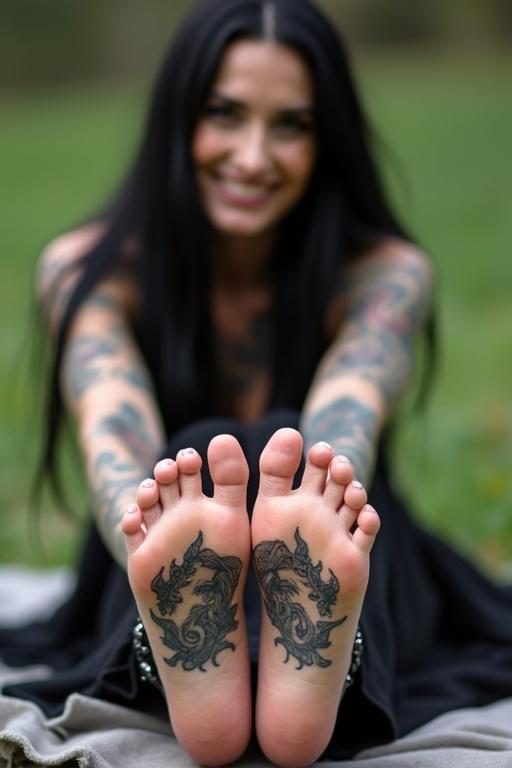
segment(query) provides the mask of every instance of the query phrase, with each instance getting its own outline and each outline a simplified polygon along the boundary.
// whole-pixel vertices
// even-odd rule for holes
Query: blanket
[[[29,768],[57,766],[64,768],[137,768],[146,763],[155,768],[177,768],[196,765],[183,751],[173,736],[167,720],[80,695],[72,694],[62,715],[48,720],[33,703],[0,696],[0,768]],[[360,753],[350,761],[325,762],[320,764],[327,768],[438,768],[443,765],[452,768],[512,768],[512,698],[482,708],[461,710],[445,714],[394,743],[373,748]],[[235,764],[240,768],[263,768],[270,765],[254,748]]]
[[[43,766],[58,766],[62,768],[138,768],[146,762],[154,768],[177,768],[196,765],[182,750],[173,735],[168,722],[160,713],[144,713],[73,693],[68,699],[64,712],[59,716],[49,720],[34,703],[0,695],[0,768],[39,768]],[[397,741],[361,752],[350,761],[324,762],[320,764],[326,768],[435,768],[448,765],[452,768],[512,768],[512,699],[506,699],[481,708],[464,709],[444,714]],[[37,603],[41,606],[41,585],[48,579],[48,596],[56,602],[63,596],[68,584],[68,574],[36,574],[39,587]],[[239,768],[263,768],[269,764],[256,748],[252,748],[235,764]],[[25,572],[21,581],[12,571],[7,574],[0,569],[0,585],[4,574],[12,578],[9,586],[10,606],[17,587],[22,592],[25,584],[34,583]],[[51,671],[41,667],[26,670],[11,670],[0,666],[0,686],[14,675],[47,674]],[[31,615],[30,604],[20,599],[20,620]]]

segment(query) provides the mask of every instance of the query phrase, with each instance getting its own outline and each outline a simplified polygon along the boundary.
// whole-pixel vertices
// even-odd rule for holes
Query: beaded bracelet
[[[140,680],[151,684],[160,690],[163,690],[149,644],[146,631],[140,617],[137,618],[133,631],[133,646],[138,666],[139,676]]]
[[[141,619],[138,616],[133,631],[133,646],[138,666],[139,676],[140,680],[151,684],[160,690],[163,690],[152,655],[145,628]],[[358,625],[352,651],[351,663],[348,672],[346,676],[343,690],[345,691],[352,686],[355,681],[355,676],[361,665],[364,645],[362,633]]]
[[[343,690],[344,692],[354,684],[355,680],[355,676],[361,665],[364,646],[363,636],[360,628],[358,624],[356,631],[352,652],[351,663],[348,672],[346,676]]]

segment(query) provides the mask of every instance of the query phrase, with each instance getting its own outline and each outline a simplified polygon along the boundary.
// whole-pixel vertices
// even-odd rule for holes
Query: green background
[[[512,176],[512,56],[503,29],[494,28],[477,3],[470,3],[471,14],[465,17],[466,40],[449,19],[425,22],[420,32],[406,28],[401,41],[372,38],[371,27],[346,3],[357,74],[372,121],[385,147],[382,160],[391,193],[406,223],[433,259],[437,273],[441,356],[437,379],[427,410],[418,417],[405,410],[397,442],[397,480],[411,501],[416,517],[500,577],[512,577],[512,408],[510,395],[512,375],[512,196],[509,189]],[[138,72],[120,70],[119,57],[105,55],[118,38],[109,26],[110,38],[102,43],[100,65],[84,42],[81,61],[57,77],[57,65],[69,60],[69,42],[53,55],[57,63],[40,73],[36,60],[4,77],[0,129],[1,206],[0,361],[0,561],[48,565],[72,562],[83,528],[68,523],[48,498],[43,503],[39,546],[28,494],[39,440],[39,425],[44,396],[41,364],[29,367],[30,349],[39,322],[32,317],[34,270],[38,255],[47,242],[91,212],[116,185],[136,144],[159,47],[146,38],[134,55]],[[87,494],[70,460],[67,475],[78,511],[88,510]],[[11,65],[30,39],[11,17]],[[152,6],[168,20],[168,28],[151,18],[163,41],[174,21],[157,1]],[[132,26],[121,30],[128,40],[137,36],[132,16]],[[91,34],[98,35],[98,17],[89,21]],[[91,4],[97,8],[108,6],[114,19],[115,4]]]

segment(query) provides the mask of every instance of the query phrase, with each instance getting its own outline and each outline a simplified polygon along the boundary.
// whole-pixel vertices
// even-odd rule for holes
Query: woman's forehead
[[[262,41],[242,40],[233,43],[227,48],[221,60],[220,66],[213,87],[214,91],[238,100],[251,102],[256,98],[276,107],[310,107],[313,100],[313,86],[310,71],[303,57],[292,48],[281,44]]]

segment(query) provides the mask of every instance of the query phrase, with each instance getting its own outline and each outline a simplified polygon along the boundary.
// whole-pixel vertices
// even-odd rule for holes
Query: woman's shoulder
[[[105,223],[97,221],[74,229],[60,235],[49,242],[40,255],[36,277],[36,292],[39,303],[52,326],[58,325],[69,297],[80,280],[83,272],[84,257],[97,245],[105,232]],[[132,312],[134,303],[134,285],[127,272],[121,274],[117,271],[109,277],[102,280],[95,290],[107,294],[123,311]]]
[[[104,225],[98,222],[90,224],[71,230],[56,237],[47,244],[39,257],[36,281],[37,291],[42,300],[48,292],[53,291],[56,283],[64,279],[65,274],[71,275],[79,271],[81,260],[98,242],[104,231]]]
[[[344,270],[348,276],[365,272],[374,272],[379,273],[391,270],[404,270],[416,274],[418,279],[431,282],[433,278],[433,270],[431,260],[424,250],[412,242],[396,237],[387,237],[382,239],[356,256],[350,259]]]

